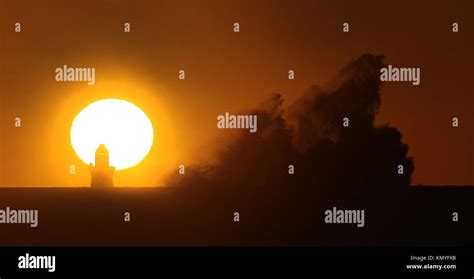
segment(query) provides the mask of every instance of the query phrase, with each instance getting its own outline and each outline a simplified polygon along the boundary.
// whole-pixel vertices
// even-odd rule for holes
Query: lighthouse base
[[[90,166],[91,178],[91,187],[94,188],[102,188],[113,187],[113,175],[115,171],[115,167],[100,168],[92,166]]]

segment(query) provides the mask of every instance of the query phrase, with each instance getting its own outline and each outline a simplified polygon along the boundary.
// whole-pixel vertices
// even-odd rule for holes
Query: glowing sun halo
[[[109,152],[110,160],[110,165],[116,167],[116,170],[121,170],[135,166],[144,159],[151,149],[153,142],[153,127],[149,118],[139,107],[125,100],[111,99],[103,99],[95,102],[87,106],[77,115],[73,121],[70,133],[71,143],[78,157],[86,164],[94,163],[95,159],[95,152],[100,144],[105,144]]]

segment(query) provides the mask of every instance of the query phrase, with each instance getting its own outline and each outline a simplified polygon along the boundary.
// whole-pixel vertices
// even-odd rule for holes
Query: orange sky
[[[115,177],[116,185],[162,185],[164,175],[182,162],[192,161],[215,149],[216,116],[227,111],[233,112],[258,105],[274,92],[280,92],[289,104],[313,84],[325,84],[350,60],[368,52],[384,54],[388,64],[421,68],[421,86],[387,83],[382,87],[382,104],[377,123],[389,122],[401,131],[415,161],[413,184],[443,185],[447,184],[474,185],[474,168],[472,142],[474,97],[472,87],[473,37],[472,1],[453,1],[443,4],[421,1],[417,4],[410,1],[384,2],[372,1],[222,1],[100,1],[85,0],[74,3],[65,1],[0,1],[0,119],[1,161],[0,186],[86,186],[90,183],[87,166],[81,164],[69,144],[69,129],[73,117],[87,104],[101,98],[125,98],[141,106],[154,122],[159,140],[142,164]],[[88,86],[83,83],[59,83],[54,80],[54,69],[65,65],[96,68],[96,85]],[[74,176],[68,175],[69,164],[78,164],[78,173]],[[451,128],[451,119],[454,115],[460,117],[460,128]],[[23,127],[18,129],[13,126],[15,116],[22,116]],[[451,33],[451,25],[454,21],[460,23],[460,33]],[[123,33],[123,22],[131,22],[132,33]],[[296,79],[291,81],[286,78],[289,68],[296,71]],[[233,22],[240,22],[241,33],[232,33]],[[350,22],[350,33],[342,33],[342,22]],[[186,70],[186,81],[180,81],[177,74],[180,69]],[[22,33],[14,33],[14,22],[22,23]]]

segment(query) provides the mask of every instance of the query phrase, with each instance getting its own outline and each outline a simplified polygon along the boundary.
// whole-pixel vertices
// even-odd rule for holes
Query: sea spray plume
[[[289,107],[289,120],[295,131],[294,143],[299,150],[303,151],[320,140],[329,139],[333,141],[338,141],[343,128],[342,123],[343,118],[346,117],[353,123],[360,127],[365,126],[365,130],[373,127],[375,116],[380,106],[380,86],[379,71],[383,64],[383,56],[378,56],[365,54],[350,63],[340,71],[339,75],[332,81],[328,89],[324,89],[314,86],[309,89],[302,97]]]
[[[239,132],[235,133],[235,137],[226,144],[227,148],[218,152],[216,161],[210,165],[205,163],[190,167],[193,175],[185,178],[170,180],[170,185],[197,186],[216,185],[215,190],[227,191],[232,188],[269,189],[276,192],[278,187],[291,187],[302,188],[321,193],[329,191],[334,193],[343,192],[348,195],[357,194],[379,187],[409,185],[414,166],[412,158],[407,157],[408,146],[401,141],[402,135],[399,131],[387,125],[375,128],[374,121],[381,104],[379,71],[383,64],[383,56],[364,54],[344,67],[328,89],[313,86],[293,104],[289,106],[286,114],[283,108],[284,100],[279,94],[275,94],[266,102],[257,108],[247,113],[258,115],[258,132],[254,134]],[[289,175],[288,168],[290,164],[295,165],[295,176]],[[351,121],[349,127],[343,127],[342,122],[345,116]],[[398,174],[398,165],[404,166],[404,174]]]

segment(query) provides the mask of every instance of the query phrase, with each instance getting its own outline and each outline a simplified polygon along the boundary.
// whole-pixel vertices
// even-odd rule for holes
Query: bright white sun
[[[117,170],[121,170],[135,166],[144,159],[151,149],[153,142],[153,127],[150,120],[147,116],[139,107],[125,100],[113,99],[103,99],[95,102],[87,106],[77,115],[73,121],[70,133],[71,141],[72,146],[79,158],[86,164],[94,163],[95,159],[95,152],[100,144],[104,144],[109,152],[110,166],[114,166]]]

